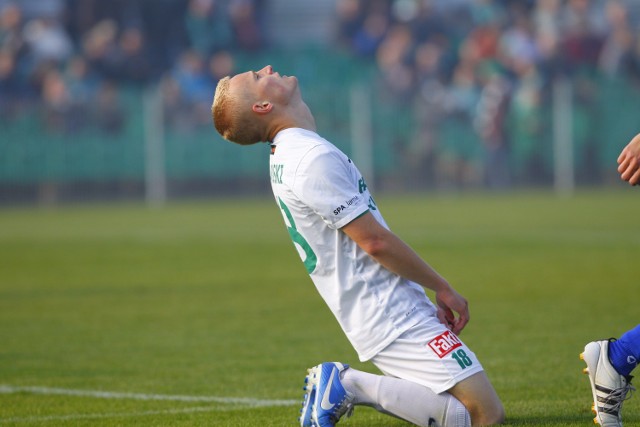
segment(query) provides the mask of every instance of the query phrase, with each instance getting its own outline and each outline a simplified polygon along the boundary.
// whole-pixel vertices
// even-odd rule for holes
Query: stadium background
[[[219,77],[270,64],[281,73],[298,76],[304,95],[317,118],[319,132],[354,157],[377,190],[417,190],[502,189],[544,186],[570,192],[575,186],[614,185],[616,156],[637,130],[640,107],[640,3],[636,1],[574,0],[511,1],[507,0],[327,0],[308,2],[267,0],[0,0],[0,203],[9,204],[19,202],[58,203],[65,200],[142,199],[160,203],[171,197],[267,192],[265,147],[238,148],[221,140],[210,125],[210,103]]]

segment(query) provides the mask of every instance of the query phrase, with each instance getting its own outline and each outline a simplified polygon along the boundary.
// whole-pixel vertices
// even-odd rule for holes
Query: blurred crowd
[[[377,93],[391,105],[409,107],[417,124],[415,132],[403,148],[408,164],[460,181],[478,181],[477,173],[487,172],[488,185],[501,186],[510,184],[505,157],[518,155],[508,152],[511,138],[517,137],[523,170],[536,168],[539,160],[540,116],[553,81],[560,76],[572,78],[579,98],[589,99],[590,74],[628,78],[634,85],[640,85],[640,0],[336,0],[332,46],[375,65],[378,77]],[[165,96],[165,118],[175,129],[188,130],[210,121],[211,95],[219,78],[235,72],[235,55],[266,50],[265,18],[269,0],[0,0],[0,123],[36,112],[46,130],[63,134],[90,127],[114,134],[123,131],[128,115],[119,90],[130,85],[138,87],[159,83]],[[462,144],[446,147],[438,138],[445,118],[453,133],[470,126],[477,138],[486,163],[480,172],[469,159],[479,147]],[[437,164],[424,168],[437,157]]]
[[[129,85],[140,86],[160,82],[167,93],[171,102],[168,108],[176,110],[176,114],[169,115],[177,124],[194,110],[198,114],[206,102],[207,118],[211,95],[219,77],[229,74],[233,66],[232,52],[239,50],[250,51],[263,48],[261,0],[0,0],[0,121],[15,119],[35,111],[41,115],[43,124],[48,131],[64,133],[74,132],[84,127],[97,127],[109,133],[120,133],[126,121],[125,103],[120,100],[120,89]]]
[[[380,77],[380,89],[388,100],[399,105],[411,105],[419,128],[406,149],[406,162],[415,164],[417,169],[429,170],[458,182],[483,180],[490,186],[508,186],[510,174],[507,156],[516,164],[522,177],[541,173],[541,156],[549,156],[537,147],[541,134],[541,111],[558,77],[564,77],[574,82],[576,99],[589,103],[591,76],[624,77],[640,87],[640,1],[630,0],[338,0],[337,15],[338,20],[337,35],[339,44],[350,52],[376,62]],[[445,118],[452,124],[451,131],[460,133],[469,123],[480,141],[485,164],[479,169],[471,160],[478,147],[461,144],[443,147],[437,136],[442,134],[442,123]],[[509,153],[510,137],[517,139],[518,149]],[[438,163],[429,168],[423,167],[436,159]]]

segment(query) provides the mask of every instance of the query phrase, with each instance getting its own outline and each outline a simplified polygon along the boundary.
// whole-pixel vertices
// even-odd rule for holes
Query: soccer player
[[[618,159],[618,171],[620,174],[622,179],[628,182],[632,185],[637,185],[640,181],[640,133],[634,137],[622,151]]]
[[[296,77],[280,75],[267,65],[263,69],[223,78],[217,86],[212,107],[212,117],[217,131],[227,140],[243,145],[268,142],[271,148],[270,175],[273,193],[289,234],[315,286],[331,310],[362,361],[371,360],[385,375],[376,375],[356,370],[339,362],[324,362],[310,369],[306,378],[305,395],[299,420],[301,426],[333,427],[343,415],[350,415],[355,405],[365,405],[421,426],[444,426],[459,427],[502,423],[504,416],[503,406],[476,356],[457,336],[469,320],[468,302],[444,279],[388,228],[362,176],[351,159],[317,133],[314,117],[302,98]],[[425,288],[435,292],[435,305],[426,297]]]
[[[613,338],[606,340],[595,341],[588,343],[580,357],[587,365],[583,372],[589,376],[594,404],[592,408],[596,416],[594,421],[605,427],[622,427],[621,413],[622,405],[629,392],[634,389],[631,385],[631,373],[635,368],[640,360],[640,324],[634,328],[626,332],[617,340]],[[618,157],[618,171],[622,179],[633,185],[640,183],[640,133],[627,144]]]

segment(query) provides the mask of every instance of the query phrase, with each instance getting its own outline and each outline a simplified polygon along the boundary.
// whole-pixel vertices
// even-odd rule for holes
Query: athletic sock
[[[640,360],[640,325],[639,325],[625,333],[617,340],[609,342],[609,358],[613,366],[620,375],[627,376],[634,370]]]
[[[436,394],[427,387],[406,380],[390,377],[371,374],[349,368],[342,372],[341,383],[349,393],[354,396],[354,404],[372,407],[381,412],[404,420],[423,427],[435,426],[444,427],[471,427],[470,415],[462,403],[449,393]]]

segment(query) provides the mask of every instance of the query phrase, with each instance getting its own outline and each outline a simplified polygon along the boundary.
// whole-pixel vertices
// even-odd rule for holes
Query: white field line
[[[95,390],[87,390],[56,388],[37,386],[15,386],[0,384],[0,394],[8,394],[25,393],[45,395],[57,395],[109,399],[137,400],[150,401],[199,402],[225,404],[234,406],[206,406],[160,410],[114,413],[77,414],[41,416],[13,417],[0,418],[0,424],[9,423],[57,421],[91,419],[101,419],[158,415],[165,415],[202,412],[224,411],[262,407],[289,406],[300,403],[295,400],[269,400],[249,398],[206,396],[168,395],[160,394],[149,394],[122,392],[114,392]]]
[[[0,384],[0,394],[5,394],[26,393],[48,395],[59,395],[100,398],[103,399],[121,399],[153,401],[207,402],[230,404],[235,404],[252,407],[290,406],[299,403],[299,401],[293,400],[267,400],[252,398],[201,396],[170,395],[160,394],[149,394],[122,392],[114,392],[95,390],[86,390],[32,386],[15,386]]]

